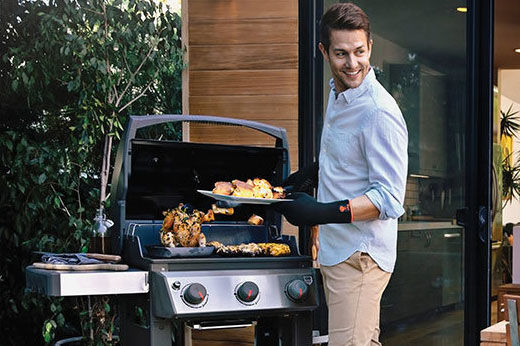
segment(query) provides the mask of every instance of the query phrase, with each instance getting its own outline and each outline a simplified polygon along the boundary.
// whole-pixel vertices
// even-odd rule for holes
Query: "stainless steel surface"
[[[226,324],[218,325],[204,326],[200,324],[194,324],[192,328],[196,330],[209,330],[222,329],[226,329],[241,328],[250,327],[256,324],[256,322],[252,323],[238,324],[232,324],[228,325]]]
[[[519,333],[518,322],[517,307],[516,300],[512,299],[508,299],[507,301],[508,311],[508,317],[510,324],[511,345],[514,346],[519,346]]]
[[[441,230],[442,229],[462,229],[462,227],[457,225],[452,224],[452,222],[447,221],[441,222],[443,221],[413,221],[409,222],[402,222],[398,224],[398,231],[421,230],[431,229],[432,230],[437,229]]]
[[[50,296],[71,296],[94,295],[129,294],[144,293],[149,293],[148,271],[132,270],[122,272],[106,271],[76,272],[62,271],[39,269],[32,266],[26,267],[26,289],[35,292],[41,293]]]
[[[303,268],[299,269],[267,270],[217,270],[204,272],[200,271],[172,272],[151,272],[151,278],[152,294],[154,295],[153,306],[155,316],[166,318],[178,317],[184,315],[200,315],[231,312],[236,313],[263,310],[309,310],[316,306],[316,292],[314,272],[312,268]],[[245,304],[239,301],[236,292],[237,287],[247,281],[255,282],[259,289],[258,298],[251,304]],[[309,293],[304,300],[295,302],[288,298],[286,291],[287,284],[296,279],[302,280],[308,285]],[[203,285],[207,293],[200,304],[188,304],[183,297],[183,292],[189,285],[195,283]]]
[[[265,221],[263,226],[247,225],[242,215],[235,213],[235,219],[201,226],[208,241],[215,240],[225,244],[283,242],[291,247],[291,256],[279,257],[236,257],[156,258],[147,246],[160,244],[159,231],[162,225],[162,217],[157,211],[173,207],[176,203],[188,201],[200,208],[211,205],[214,201],[197,193],[196,189],[207,189],[228,169],[230,178],[238,173],[229,163],[240,162],[245,176],[260,174],[271,181],[281,181],[289,175],[290,169],[286,130],[251,122],[245,123],[240,120],[192,116],[185,117],[175,116],[131,117],[117,154],[112,186],[112,213],[118,230],[113,245],[116,252],[124,254],[125,263],[144,270],[150,276],[149,294],[132,294],[119,299],[121,344],[158,345],[191,345],[191,325],[198,329],[241,328],[255,323],[255,345],[278,345],[281,340],[287,346],[311,345],[312,341],[312,310],[317,307],[317,288],[315,274],[310,257],[299,255],[295,236],[281,236],[281,217],[266,207],[255,206]],[[179,143],[142,140],[135,140],[136,130],[154,124],[179,121],[198,121],[247,126],[276,138],[275,148],[254,148],[247,146],[217,146],[207,143]],[[193,157],[193,151],[209,151],[215,163],[219,176],[205,168],[213,166],[207,162],[189,162],[189,166],[170,171],[168,176],[186,181],[186,186],[173,184],[166,190],[152,183],[164,176],[163,166],[149,167],[148,160],[161,157],[160,163],[167,167],[178,157]],[[245,165],[231,155],[242,158],[257,155],[267,159],[254,161],[260,165]],[[141,307],[146,320],[136,325],[134,315],[135,307]],[[288,298],[285,288],[294,280],[299,280],[295,298],[293,285],[289,286],[293,301]]]
[[[461,233],[445,233],[444,236],[444,238],[452,238],[461,237]]]

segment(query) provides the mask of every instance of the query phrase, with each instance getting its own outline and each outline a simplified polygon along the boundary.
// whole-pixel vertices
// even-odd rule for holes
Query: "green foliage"
[[[511,154],[503,159],[502,166],[503,190],[503,197],[507,201],[504,203],[512,202],[513,198],[520,198],[520,159],[517,160],[515,164],[511,164]]]
[[[179,15],[170,11],[164,3],[152,0],[82,0],[20,1],[6,0],[0,15],[0,117],[0,169],[3,177],[0,181],[0,286],[0,329],[3,345],[33,345],[53,342],[57,338],[83,334],[88,340],[90,327],[95,332],[89,344],[113,344],[112,335],[117,329],[115,322],[116,310],[111,297],[98,297],[87,305],[85,299],[51,298],[25,292],[24,268],[35,260],[33,251],[70,252],[87,252],[93,217],[103,195],[111,168],[112,139],[117,140],[129,114],[181,113],[181,82],[182,56]],[[178,135],[179,129],[171,126],[166,128],[172,136]]]
[[[519,113],[519,111],[512,112],[512,108],[513,104],[512,103],[506,112],[500,111],[501,115],[501,134],[506,136],[513,137],[517,137],[520,129],[520,117],[515,115]]]
[[[3,178],[0,182],[0,252],[4,254],[1,264],[0,298],[3,304],[9,302],[9,309],[0,310],[1,326],[10,332],[4,334],[8,344],[28,344],[18,340],[41,340],[33,332],[37,331],[45,316],[49,319],[43,325],[44,338],[51,340],[55,333],[57,327],[65,328],[64,313],[73,313],[70,309],[62,312],[61,299],[47,298],[32,294],[24,295],[24,268],[33,262],[32,251],[49,251],[54,252],[87,250],[90,233],[91,217],[85,217],[84,205],[91,205],[97,201],[97,193],[93,186],[93,174],[82,167],[81,163],[86,157],[85,153],[78,154],[71,152],[69,148],[46,142],[41,143],[22,134],[10,131],[0,134],[0,157]],[[22,326],[32,325],[28,330]],[[75,329],[67,327],[72,334]]]

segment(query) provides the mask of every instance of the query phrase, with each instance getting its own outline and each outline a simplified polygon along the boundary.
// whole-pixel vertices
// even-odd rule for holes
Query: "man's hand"
[[[311,256],[313,261],[317,260],[317,258],[319,250],[319,227],[320,226],[316,225],[311,227]]]
[[[299,192],[295,192],[286,197],[289,199],[293,199],[293,201],[276,203],[272,205],[274,209],[283,214],[290,223],[296,226],[311,226],[320,224],[335,223],[349,223],[353,220],[348,200],[340,201],[329,203],[319,203],[316,199],[305,193]]]
[[[297,192],[301,192],[305,191],[307,192],[311,192],[313,188],[316,188],[318,184],[318,173],[319,167],[318,162],[315,162],[307,166],[306,166],[290,175],[282,184],[283,187],[293,186],[292,187],[291,191]]]

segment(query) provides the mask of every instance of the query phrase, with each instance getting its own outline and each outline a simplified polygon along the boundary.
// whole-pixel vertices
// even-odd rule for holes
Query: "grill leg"
[[[255,329],[255,346],[278,346],[280,337],[279,334],[279,330],[281,329],[281,325],[278,322],[278,318],[269,318],[265,319],[261,319],[259,320]]]
[[[293,315],[288,319],[283,319],[285,320],[283,324],[280,328],[282,333],[282,346],[312,346],[312,312],[302,312],[295,315]]]
[[[122,345],[131,344],[146,346],[150,345],[149,318],[149,314],[148,303],[145,295],[122,295],[118,297],[119,305],[120,336]]]
[[[302,312],[294,315],[275,317],[271,317],[259,320],[257,325],[255,334],[256,346],[312,346],[312,312]]]

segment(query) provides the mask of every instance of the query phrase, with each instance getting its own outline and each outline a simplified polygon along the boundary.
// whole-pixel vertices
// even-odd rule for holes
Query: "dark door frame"
[[[490,312],[491,216],[492,121],[493,97],[493,10],[494,0],[468,0],[467,25],[467,70],[466,155],[466,208],[459,213],[457,221],[465,226],[465,284],[464,345],[475,345],[479,343],[479,331],[490,324]],[[299,168],[303,167],[318,158],[320,134],[316,132],[322,122],[323,110],[323,60],[317,48],[319,19],[323,11],[323,0],[299,0],[299,141]],[[299,237],[300,248],[303,253],[308,253],[309,235],[308,230],[300,230]]]
[[[320,134],[321,129],[323,101],[322,97],[323,91],[323,58],[318,48],[319,36],[317,30],[323,9],[323,0],[299,0],[299,22],[299,31],[298,54],[299,58],[298,106],[298,155],[299,168],[303,168],[318,159]],[[301,227],[299,233],[299,248],[302,254],[309,255],[310,230],[306,227]]]
[[[477,345],[480,341],[479,331],[490,324],[490,297],[491,281],[490,277],[491,253],[491,189],[492,143],[493,86],[493,18],[494,0],[468,0],[467,35],[467,87],[466,138],[466,210],[462,219],[465,229],[465,345]]]

